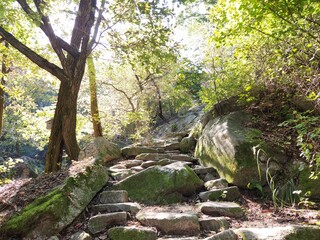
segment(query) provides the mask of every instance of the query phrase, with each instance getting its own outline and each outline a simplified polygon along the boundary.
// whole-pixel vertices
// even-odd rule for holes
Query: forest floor
[[[241,190],[242,196],[239,202],[246,212],[246,217],[238,220],[232,220],[231,224],[232,228],[247,227],[259,227],[286,226],[289,224],[305,224],[320,225],[320,204],[316,203],[311,206],[309,201],[305,204],[290,206],[275,207],[272,201],[263,196],[256,190]],[[46,194],[55,187],[63,183],[64,179],[68,176],[69,172],[65,170],[52,174],[43,174],[34,179],[22,179],[13,181],[0,187],[0,225],[7,219],[35,199]],[[291,141],[291,143],[284,146],[287,153],[290,153],[291,160],[299,158],[299,151],[294,141],[296,134],[292,128],[279,127],[279,124],[284,120],[281,114],[279,114],[284,105],[282,101],[275,101],[270,97],[245,109],[256,117],[257,121],[249,127],[255,127],[262,130],[265,141],[276,144]],[[81,228],[81,225],[77,222],[71,226]]]

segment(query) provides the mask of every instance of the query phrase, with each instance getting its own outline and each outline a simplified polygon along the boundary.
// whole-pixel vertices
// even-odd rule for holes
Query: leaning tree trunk
[[[87,60],[88,66],[89,83],[90,93],[90,103],[91,115],[94,133],[94,137],[102,137],[103,135],[101,122],[99,113],[98,102],[97,94],[96,75],[96,71],[93,58],[91,55]]]
[[[46,156],[46,161],[45,172],[53,172],[58,171],[61,167],[63,148],[65,149],[69,157],[73,160],[78,160],[79,151],[80,151],[76,138],[76,124],[77,102],[78,94],[80,86],[81,81],[73,80],[66,81],[62,81],[60,87],[51,132],[48,149]]]

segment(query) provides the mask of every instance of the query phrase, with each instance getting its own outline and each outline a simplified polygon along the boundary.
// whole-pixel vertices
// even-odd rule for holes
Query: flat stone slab
[[[167,238],[158,238],[158,240],[199,240],[199,238],[197,237],[183,237],[179,238],[181,237],[175,238],[177,237],[172,238],[171,237]]]
[[[243,210],[239,204],[232,202],[218,202],[208,201],[210,202],[206,202],[198,204],[197,205],[202,213],[212,216],[223,216],[239,218],[243,216]]]
[[[236,235],[234,231],[230,230],[225,230],[227,231],[224,231],[209,237],[204,239],[205,240],[238,240],[238,236]],[[254,239],[249,239],[252,240]],[[272,240],[274,240],[273,238]]]
[[[201,230],[208,231],[213,231],[218,232],[220,231],[229,229],[230,224],[229,223],[228,218],[224,217],[210,217],[208,218],[200,218],[199,221]]]
[[[125,212],[116,212],[118,213],[114,213],[100,214],[90,218],[88,222],[88,230],[93,234],[95,234],[105,230],[107,228],[114,225],[122,225],[126,224],[127,220],[127,213]]]
[[[164,146],[164,150],[167,151],[180,150],[180,142],[172,142],[174,143],[169,143],[165,145]]]
[[[124,164],[126,168],[129,168],[141,165],[143,162],[142,160],[136,160],[132,159],[134,160],[127,160]]]
[[[199,196],[202,201],[207,201],[209,200],[214,201],[219,199],[222,200],[229,201],[233,201],[239,198],[241,195],[238,187],[234,186],[230,187],[217,189],[214,189],[212,190],[199,193]]]
[[[194,169],[195,173],[198,174],[203,174],[212,173],[216,173],[216,170],[212,167],[198,167]]]
[[[234,230],[235,233],[240,236],[244,240],[290,240],[320,240],[320,227],[314,226],[303,226],[291,225],[283,227],[261,228],[242,228]]]
[[[99,194],[101,195],[99,195],[100,203],[108,204],[106,203],[119,203],[128,202],[128,192],[124,190],[114,190],[112,191],[105,191]]]
[[[142,163],[141,166],[142,168],[146,168],[152,166],[163,166],[171,164],[177,162],[177,161],[169,159],[162,159],[158,161],[156,161],[150,160]]]
[[[157,148],[141,146],[132,145],[122,148],[121,151],[122,155],[126,157],[133,157],[143,153],[159,153],[164,152],[164,148]]]
[[[221,178],[219,179],[211,180],[204,183],[204,187],[208,190],[218,189],[220,188],[224,188],[228,187],[228,183],[225,178]]]
[[[135,159],[140,160],[149,161],[147,160],[157,161],[163,159],[167,159],[179,161],[193,162],[197,160],[196,159],[186,154],[174,154],[156,153],[144,153],[137,155]]]
[[[141,206],[137,203],[131,202],[127,202],[123,203],[101,204],[92,206],[91,211],[94,213],[103,213],[122,212],[128,212],[135,215],[137,212],[141,210]]]
[[[108,235],[111,240],[156,240],[157,238],[157,232],[156,230],[152,228],[142,227],[113,227],[108,230]]]
[[[136,219],[144,225],[153,227],[157,228],[160,232],[164,234],[181,235],[196,235],[200,233],[200,227],[197,214],[193,213],[167,212],[162,212],[144,211],[142,210],[136,214]]]

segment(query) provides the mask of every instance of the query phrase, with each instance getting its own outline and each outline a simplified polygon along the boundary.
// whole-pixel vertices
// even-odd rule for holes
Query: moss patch
[[[53,190],[48,194],[35,200],[21,211],[13,216],[0,227],[0,235],[5,236],[26,237],[30,239],[43,238],[56,234],[73,221],[83,210],[95,195],[106,183],[108,179],[107,170],[102,166],[98,165],[94,165],[87,168],[82,172],[67,179],[65,184]]]

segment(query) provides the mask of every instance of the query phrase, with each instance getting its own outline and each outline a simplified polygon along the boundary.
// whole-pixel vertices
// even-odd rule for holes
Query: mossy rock
[[[179,162],[163,166],[156,166],[150,167],[144,170],[121,181],[115,185],[115,189],[122,189],[128,191],[129,197],[132,200],[147,204],[166,204],[175,203],[183,201],[185,196],[190,196],[203,186],[203,181],[195,174],[191,168]]]
[[[142,227],[136,228],[138,227],[114,227],[108,230],[108,235],[111,240],[156,240],[157,238],[157,231],[154,230],[150,228]]]
[[[0,229],[0,236],[24,238],[29,239],[43,239],[58,233],[75,219],[85,208],[96,194],[108,182],[108,176],[105,167],[98,165],[92,165],[86,167],[84,170],[75,175],[68,178],[63,185],[56,188],[46,195],[35,200],[5,222]]]
[[[259,158],[262,162],[266,162],[269,157],[274,158],[277,162],[286,163],[286,155],[278,148],[269,146],[262,140],[261,133],[258,129],[249,128],[245,125],[251,121],[250,117],[251,116],[243,112],[234,112],[224,116],[218,117],[210,120],[204,129],[201,136],[198,140],[195,152],[196,157],[198,157],[201,165],[215,168],[221,177],[225,178],[231,184],[242,187],[246,187],[249,182],[254,181],[260,181],[256,157],[254,148],[264,150],[260,151]],[[259,165],[260,169],[265,169],[265,166]],[[265,174],[261,173],[263,178]]]

